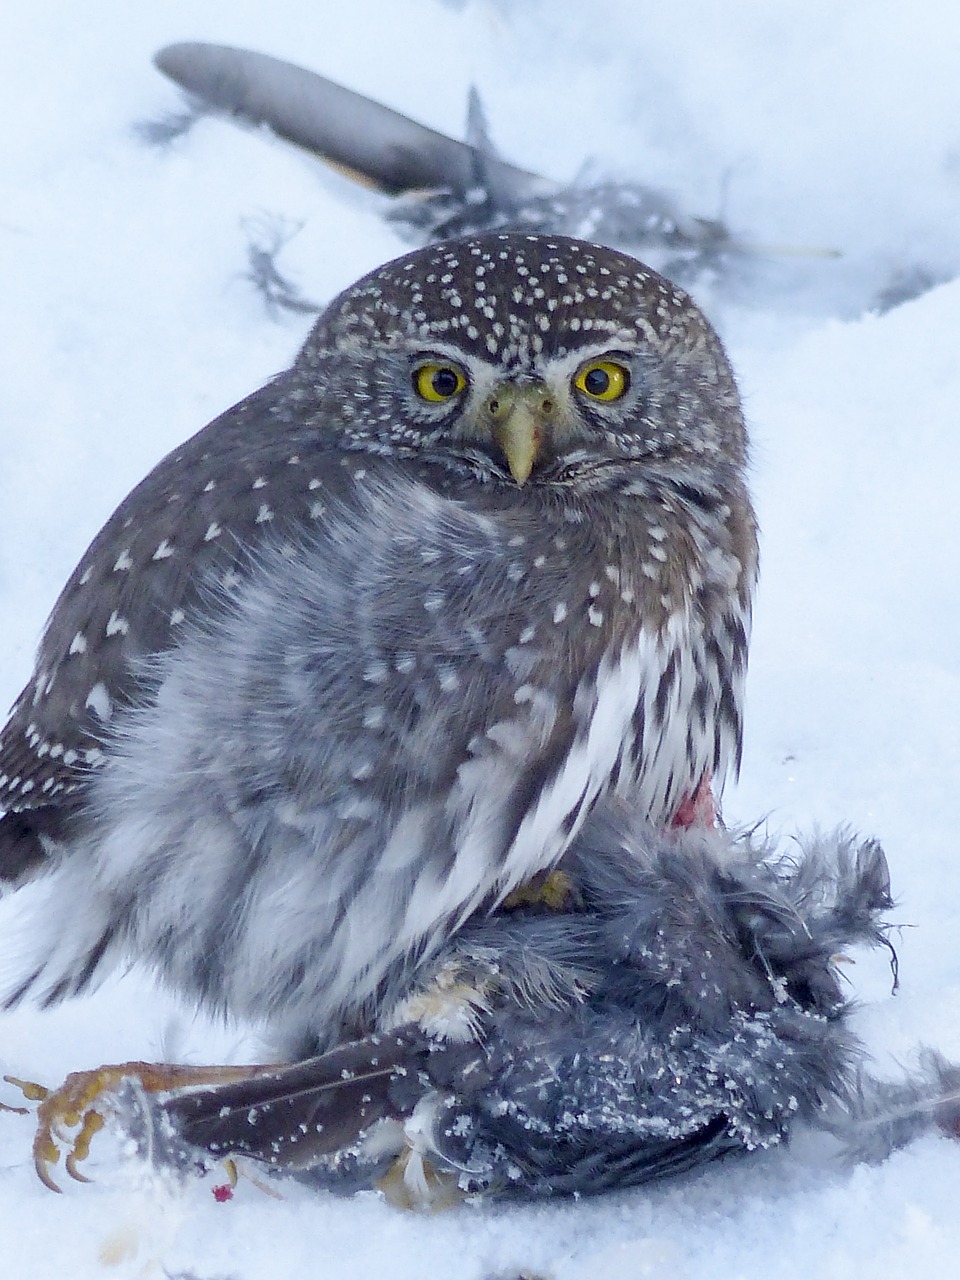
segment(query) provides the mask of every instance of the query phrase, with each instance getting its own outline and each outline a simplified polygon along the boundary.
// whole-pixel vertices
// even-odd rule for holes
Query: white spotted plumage
[[[85,988],[121,956],[142,956],[172,984],[206,1002],[319,1044],[369,1026],[449,932],[561,857],[591,809],[617,791],[663,826],[708,778],[737,765],[741,693],[756,556],[753,518],[744,483],[745,435],[732,378],[718,341],[688,297],[625,256],[572,241],[502,234],[419,252],[372,273],[330,306],[292,368],[172,454],[123,504],[87,553],[49,622],[37,670],[0,743],[7,817],[0,821],[0,866],[17,872],[44,851],[59,857],[14,999],[30,990],[48,1001]],[[529,475],[518,481],[487,426],[496,396],[525,394],[542,386],[545,416]],[[622,400],[594,404],[574,383],[585,362],[610,357],[625,369]],[[462,381],[450,404],[418,401],[414,374],[424,360],[453,362]]]

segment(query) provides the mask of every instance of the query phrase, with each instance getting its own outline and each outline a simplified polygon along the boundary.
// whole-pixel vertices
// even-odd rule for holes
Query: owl
[[[683,821],[740,761],[742,692],[757,555],[755,521],[746,484],[747,438],[734,378],[718,337],[687,294],[625,254],[567,238],[502,233],[445,243],[405,255],[362,278],[327,307],[292,366],[166,457],[108,519],[59,597],[42,639],[35,674],[15,705],[0,744],[0,869],[9,880],[51,868],[31,893],[22,969],[5,998],[53,1002],[91,987],[117,962],[140,958],[172,987],[208,1007],[257,1022],[295,1053],[324,1047],[375,1028],[450,936],[559,861],[594,808],[622,796],[656,828]]]

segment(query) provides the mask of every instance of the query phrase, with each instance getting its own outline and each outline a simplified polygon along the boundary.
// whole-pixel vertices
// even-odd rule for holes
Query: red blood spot
[[[226,1202],[232,1199],[234,1194],[233,1189],[229,1184],[222,1184],[213,1187],[212,1192],[215,1199],[218,1203]]]
[[[685,829],[696,826],[712,829],[716,827],[718,814],[717,805],[712,790],[710,773],[706,773],[694,793],[685,797],[674,816],[670,825],[674,828]]]

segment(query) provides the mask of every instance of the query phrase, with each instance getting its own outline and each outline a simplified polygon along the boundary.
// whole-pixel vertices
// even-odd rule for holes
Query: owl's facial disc
[[[414,395],[404,412],[423,425],[427,446],[442,438],[450,457],[463,450],[464,459],[522,487],[534,480],[568,484],[589,462],[593,468],[605,458],[621,459],[622,427],[637,410],[645,378],[641,354],[627,336],[613,346],[606,342],[582,344],[557,354],[537,354],[507,369],[447,344],[401,348],[400,360],[408,361],[403,379]]]
[[[485,389],[476,413],[481,435],[490,441],[506,461],[510,474],[519,486],[524,485],[537,465],[544,463],[584,437],[584,421],[576,402],[592,403],[595,409],[602,409],[626,396],[631,384],[631,373],[627,363],[604,353],[580,363],[575,369],[555,368],[543,377],[528,375],[500,380]]]

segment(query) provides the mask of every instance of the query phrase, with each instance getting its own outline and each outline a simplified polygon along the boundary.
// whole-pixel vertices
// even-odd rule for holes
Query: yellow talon
[[[103,1116],[95,1110],[88,1110],[83,1118],[81,1129],[74,1142],[72,1152],[66,1157],[65,1166],[69,1175],[78,1181],[87,1182],[92,1181],[78,1170],[77,1163],[87,1158],[93,1137],[103,1128],[105,1122]]]
[[[19,1088],[28,1100],[39,1102],[36,1114],[37,1128],[33,1144],[34,1165],[39,1178],[51,1191],[62,1191],[50,1174],[50,1167],[60,1162],[59,1139],[71,1143],[65,1162],[65,1167],[70,1177],[79,1182],[91,1181],[79,1169],[79,1163],[88,1157],[93,1139],[105,1124],[105,1117],[94,1105],[101,1097],[112,1092],[127,1078],[137,1078],[148,1093],[158,1093],[189,1087],[238,1081],[275,1069],[274,1064],[254,1066],[192,1066],[134,1061],[69,1074],[58,1089],[50,1090],[39,1084],[8,1076],[3,1079]],[[79,1128],[71,1142],[66,1131]],[[231,1180],[235,1186],[237,1172],[234,1165]],[[11,1107],[7,1110],[25,1110]]]
[[[19,1088],[28,1101],[41,1101],[47,1097],[50,1091],[45,1087],[35,1082],[23,1080],[6,1074],[3,1078],[5,1082],[9,1083]]]
[[[572,880],[565,872],[558,870],[553,870],[546,876],[541,889],[541,899],[548,908],[557,912],[568,910],[576,896],[576,891]]]
[[[503,903],[504,909],[511,910],[526,906],[544,906],[550,910],[559,912],[568,910],[577,905],[579,895],[570,876],[561,870],[539,873],[508,894]]]
[[[0,1111],[3,1111],[14,1114],[19,1114],[24,1115],[29,1114],[29,1109],[25,1107],[20,1107],[5,1103],[0,1103]]]
[[[59,1150],[54,1139],[50,1133],[39,1129],[33,1144],[34,1166],[37,1174],[41,1181],[53,1192],[60,1193],[61,1189],[52,1178],[49,1172],[49,1166],[59,1162],[60,1155]]]

